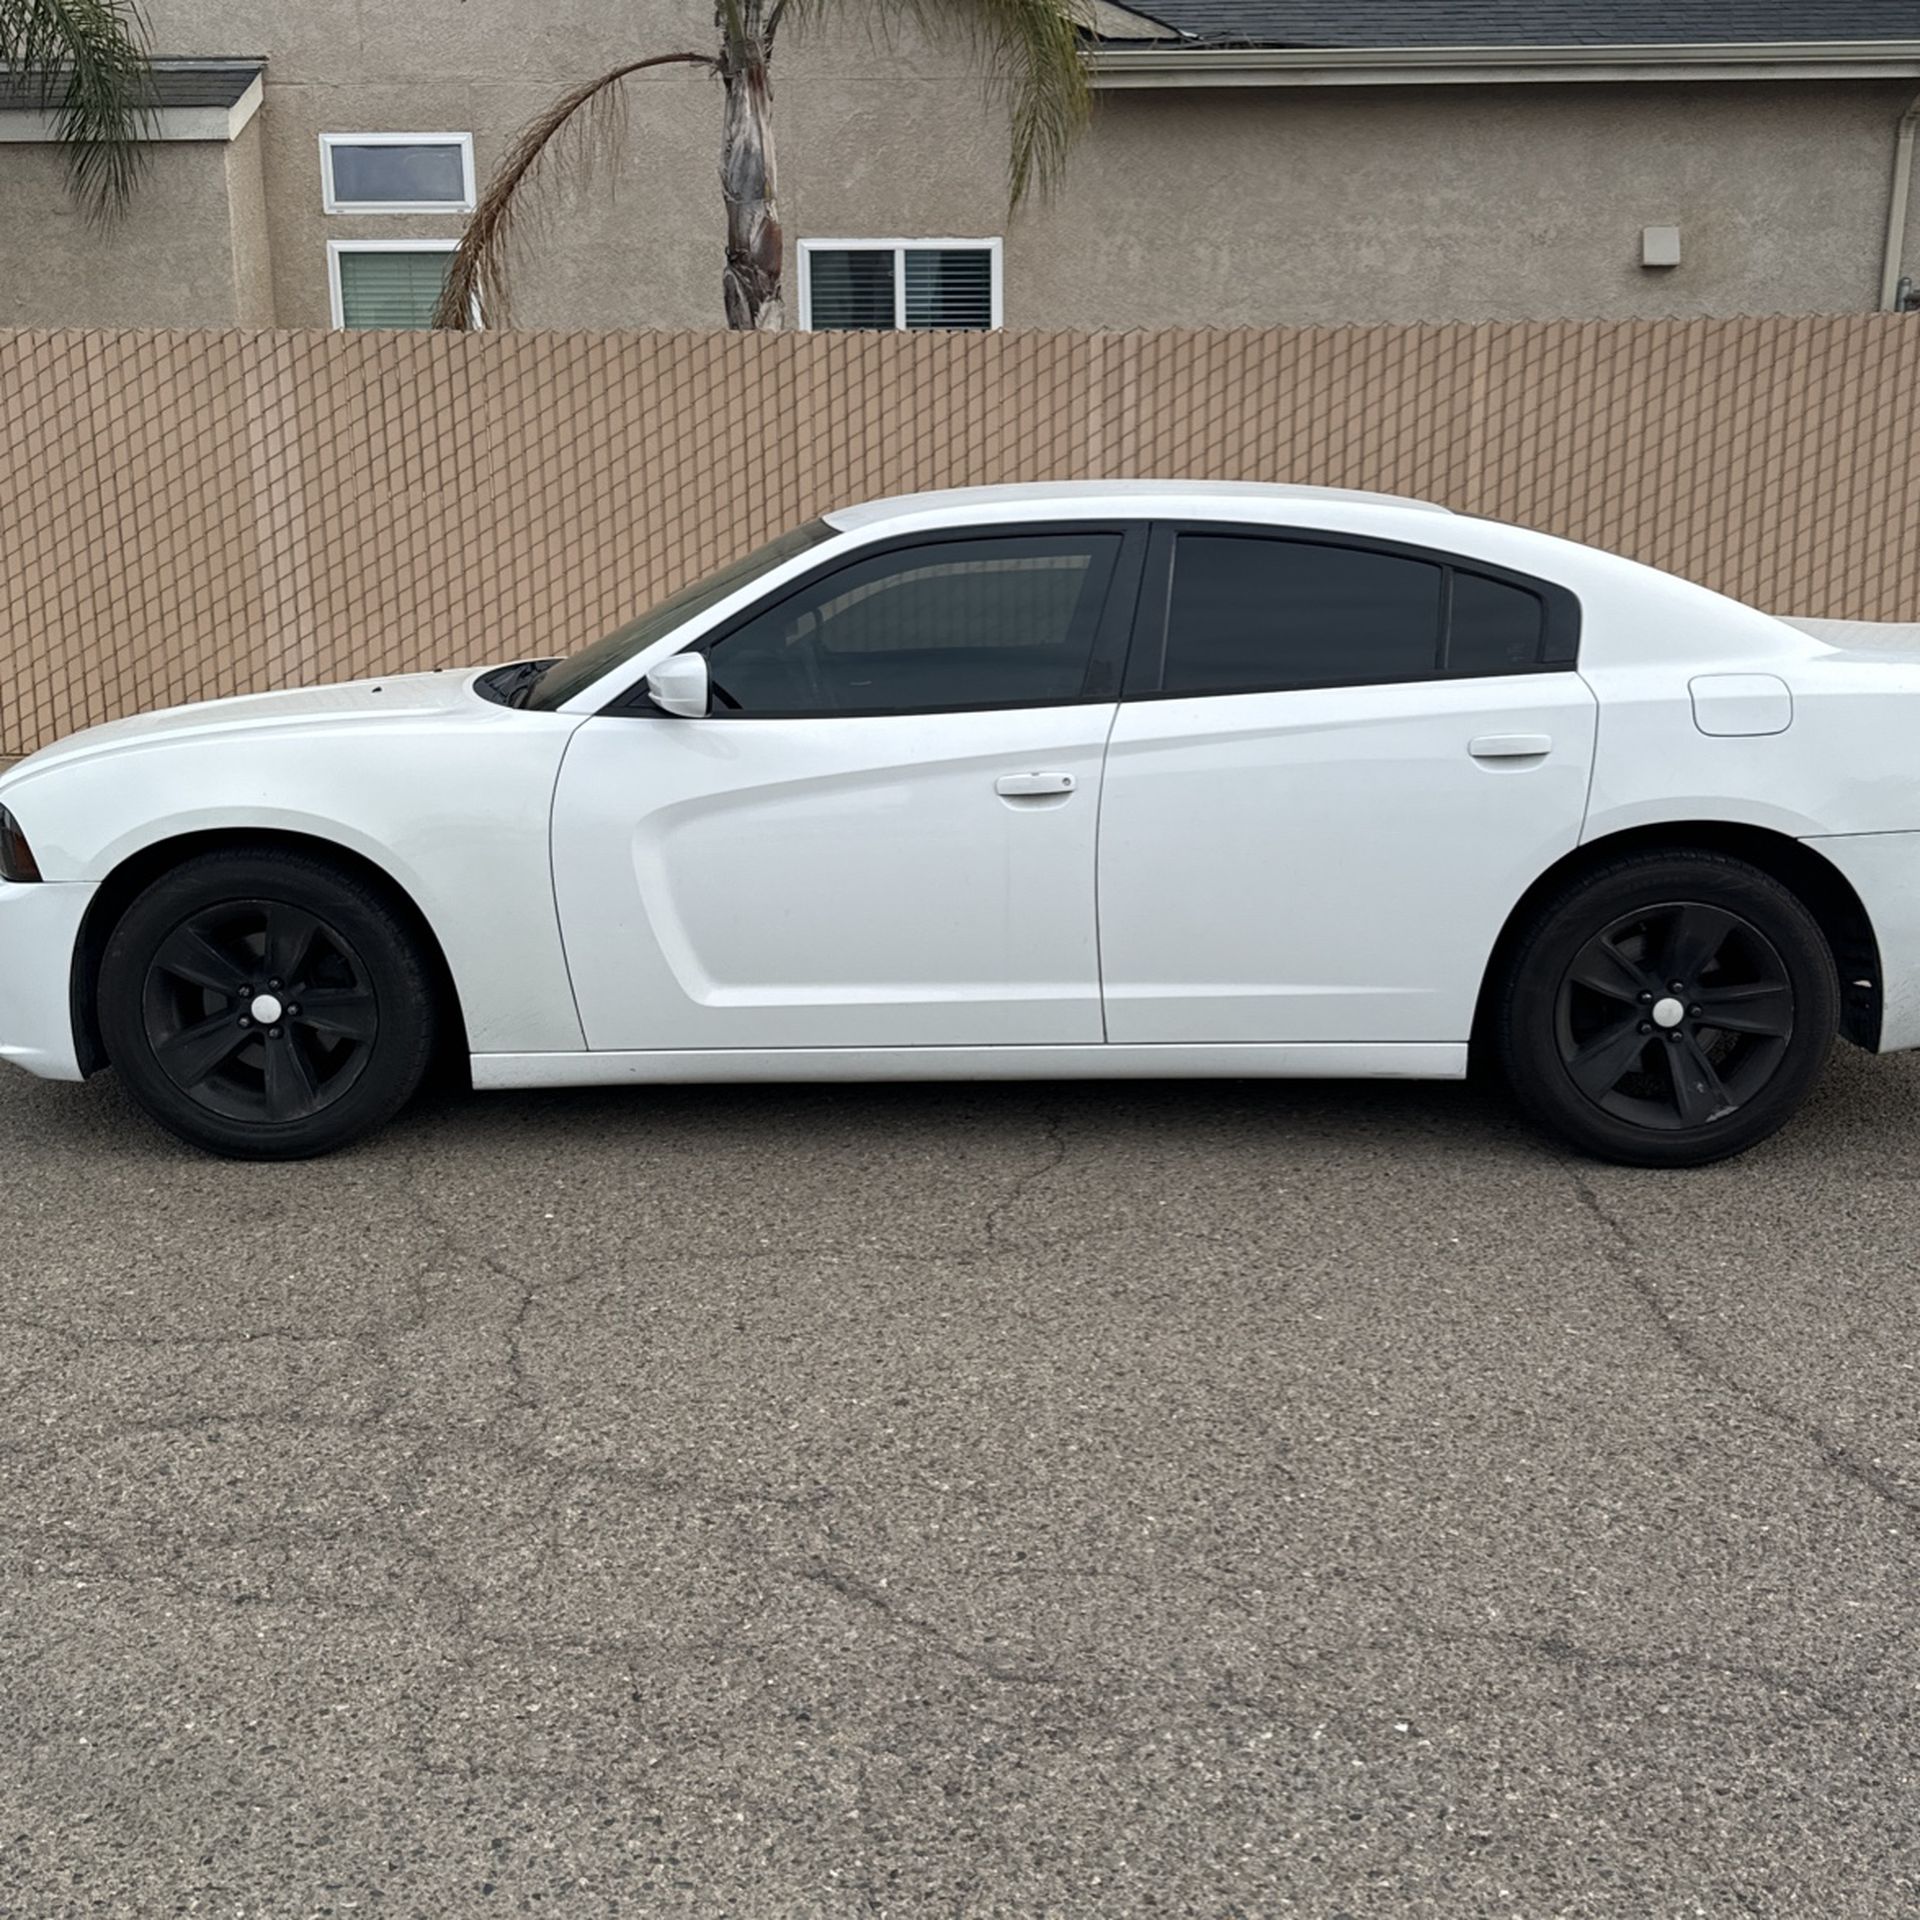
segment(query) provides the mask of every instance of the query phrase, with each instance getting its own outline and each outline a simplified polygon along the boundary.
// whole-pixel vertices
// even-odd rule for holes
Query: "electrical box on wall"
[[[1641,238],[1642,265],[1649,268],[1678,266],[1681,260],[1680,228],[1674,225],[1657,225],[1643,227]]]

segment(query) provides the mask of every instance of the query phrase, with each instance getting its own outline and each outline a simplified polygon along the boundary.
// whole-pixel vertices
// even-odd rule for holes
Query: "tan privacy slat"
[[[1316,482],[1406,492],[1614,548],[1782,613],[1920,620],[1920,319],[1871,317],[1140,332],[862,335],[0,331],[0,755],[27,751],[82,725],[152,706],[279,685],[572,650],[694,576],[822,509],[893,491],[1013,480],[1157,475]]]

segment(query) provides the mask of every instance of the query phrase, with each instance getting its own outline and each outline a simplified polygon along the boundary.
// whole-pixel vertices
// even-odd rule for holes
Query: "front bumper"
[[[84,1079],[75,1044],[71,990],[74,957],[81,924],[97,889],[93,883],[0,883],[0,1058],[43,1078],[72,1081]]]
[[[1809,837],[1804,844],[1830,861],[1853,884],[1873,928],[1880,958],[1882,1015],[1879,1052],[1920,1048],[1920,831]]]

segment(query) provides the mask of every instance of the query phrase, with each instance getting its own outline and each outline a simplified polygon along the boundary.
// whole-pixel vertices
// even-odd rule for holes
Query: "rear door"
[[[897,540],[831,564],[704,642],[716,700],[711,718],[671,718],[640,698],[585,723],[571,742],[555,798],[553,870],[570,968],[589,1046],[612,1050],[844,1048],[1093,1043],[1102,1040],[1094,886],[1101,763],[1112,722],[1146,531],[1112,526],[1018,527]]]
[[[1234,525],[1157,528],[1140,597],[1140,618],[1106,766],[1098,866],[1107,1037],[1114,1043],[1465,1042],[1486,962],[1509,912],[1536,876],[1578,843],[1594,749],[1596,702],[1575,669],[1579,608],[1564,590],[1440,553],[1330,535]]]

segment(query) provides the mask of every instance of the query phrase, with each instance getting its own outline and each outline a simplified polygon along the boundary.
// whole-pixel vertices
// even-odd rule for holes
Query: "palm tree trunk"
[[[720,70],[726,96],[721,179],[727,219],[724,303],[728,327],[741,330],[779,330],[784,324],[782,289],[784,239],[776,204],[776,172],[770,67],[772,26],[762,24],[760,0],[720,0],[723,51]]]

